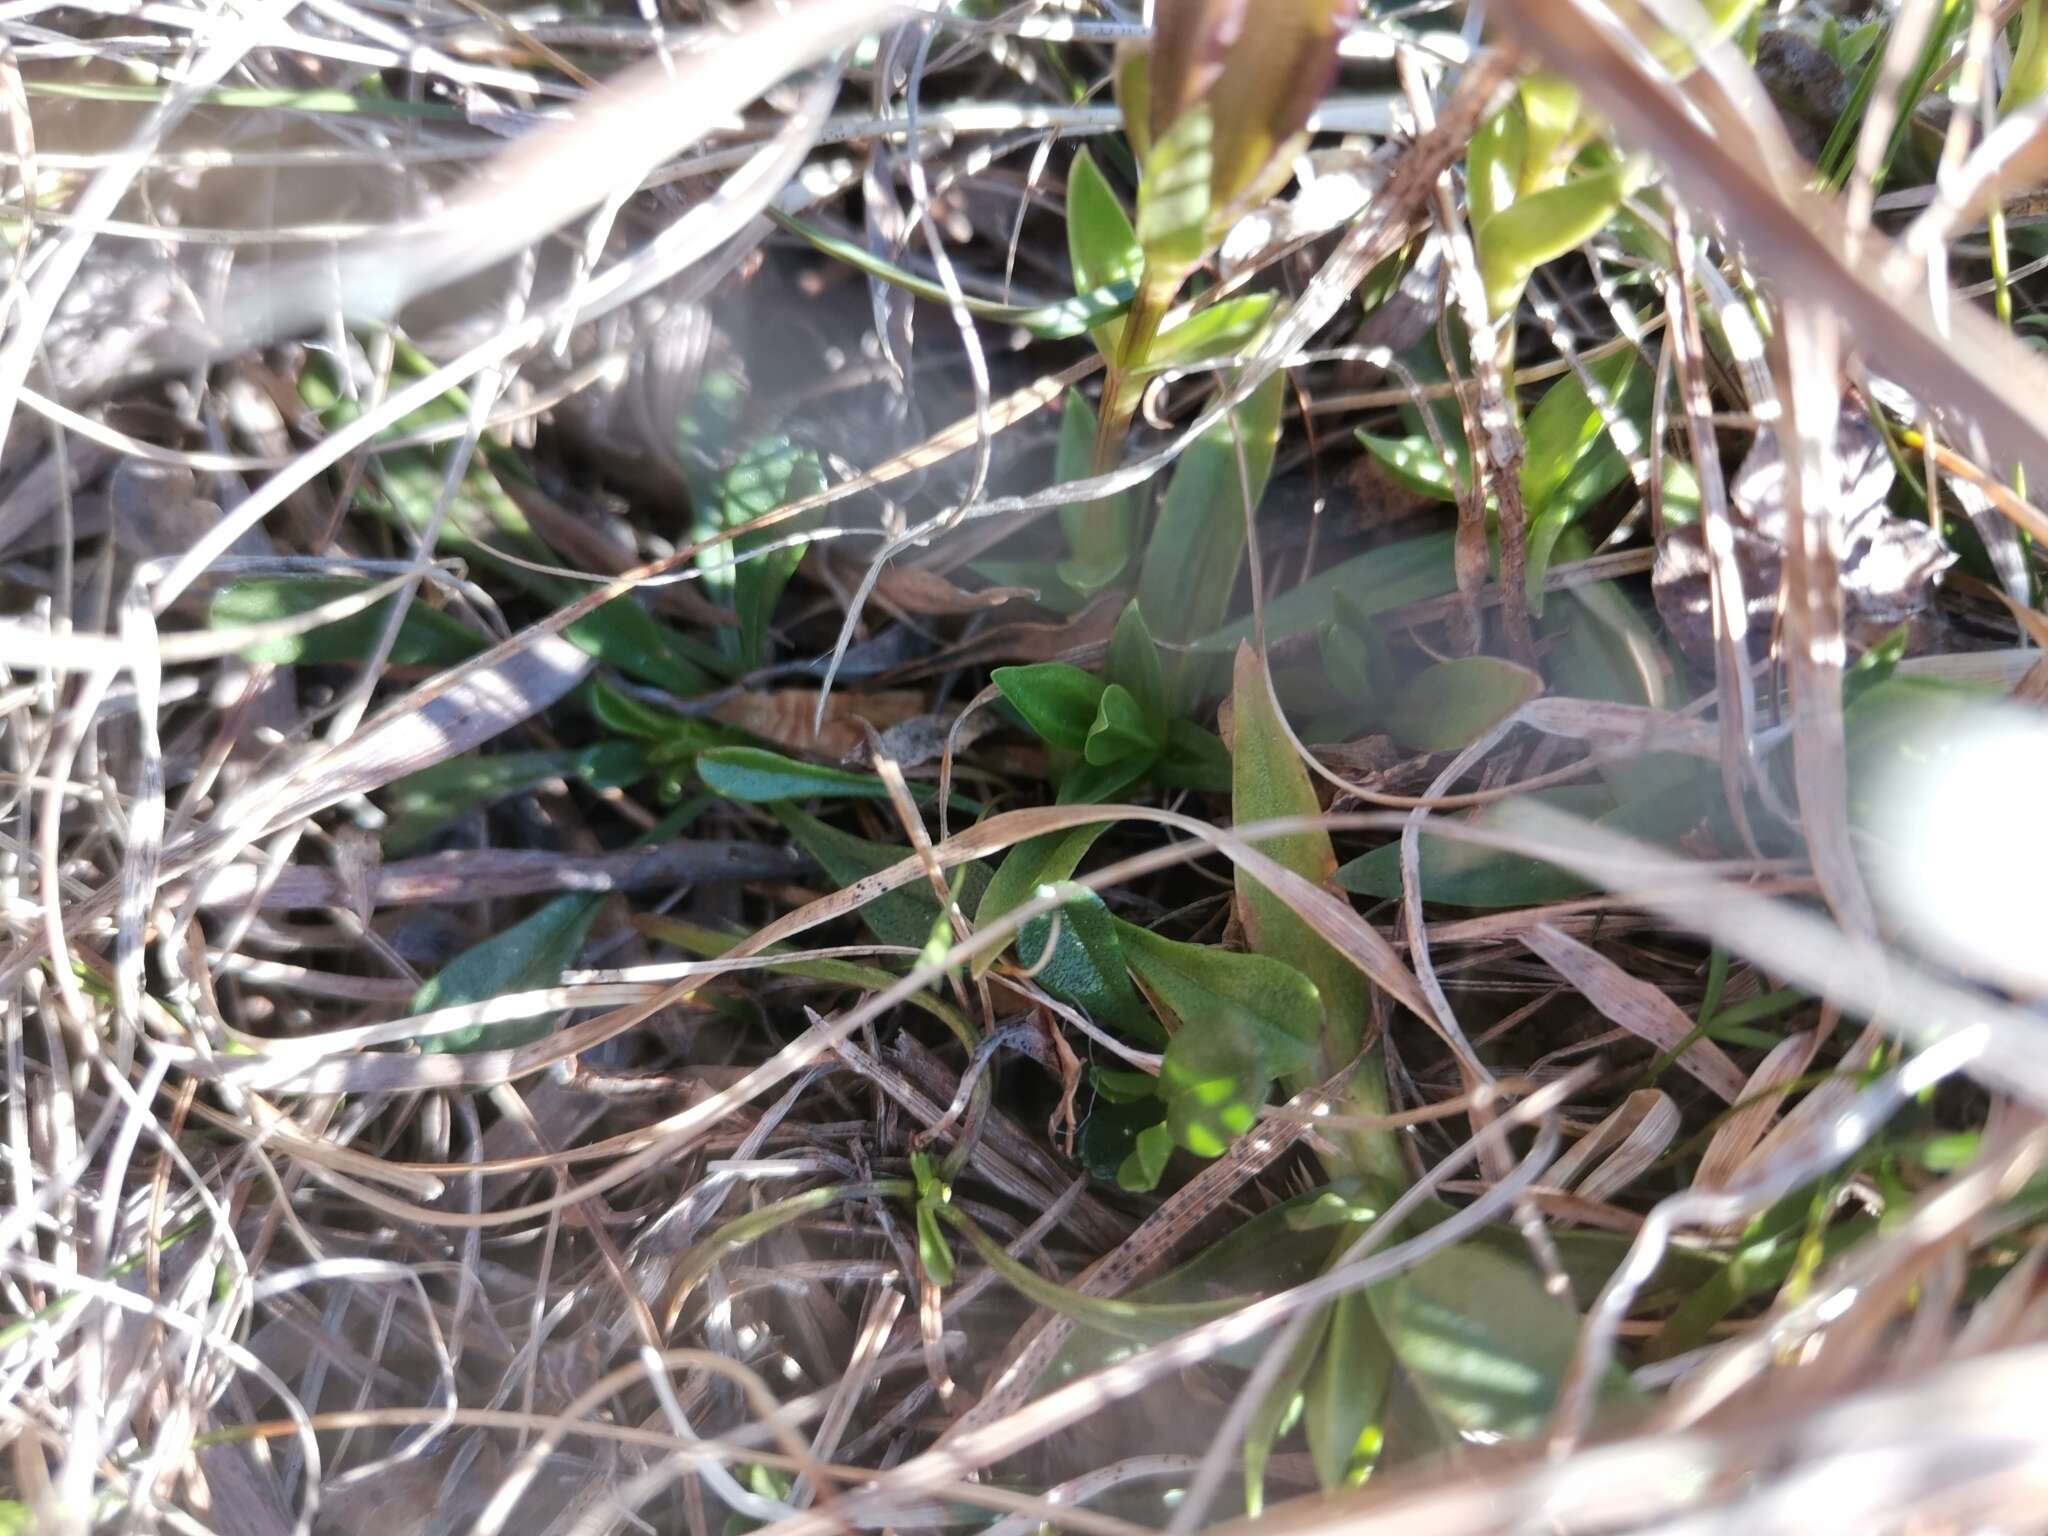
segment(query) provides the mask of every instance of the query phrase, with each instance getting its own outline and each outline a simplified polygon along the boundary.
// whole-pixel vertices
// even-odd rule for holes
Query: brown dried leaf
[[[1699,1190],[1726,1187],[1755,1150],[1783,1106],[1784,1096],[1774,1091],[1806,1072],[1819,1045],[1819,1034],[1805,1030],[1778,1043],[1746,1082],[1739,1101],[1745,1105],[1727,1118],[1716,1131],[1696,1171],[1691,1187]]]
[[[820,697],[817,689],[792,688],[739,693],[719,705],[711,714],[715,720],[744,729],[792,751],[842,760],[866,742],[865,725],[884,732],[923,713],[926,697],[915,690],[835,691],[826,698],[822,726],[812,729]]]
[[[931,617],[949,617],[969,614],[1017,600],[1035,601],[1039,594],[1031,588],[1001,585],[968,592],[937,572],[917,565],[890,565],[878,577],[874,595],[880,602],[910,614]]]
[[[1546,923],[1519,935],[1522,942],[1576,988],[1604,1017],[1664,1052],[1675,1050],[1692,1032],[1692,1021],[1660,989],[1627,973],[1609,959]],[[1676,1064],[1726,1102],[1735,1103],[1743,1088],[1743,1073],[1718,1046],[1702,1038],[1686,1050]]]

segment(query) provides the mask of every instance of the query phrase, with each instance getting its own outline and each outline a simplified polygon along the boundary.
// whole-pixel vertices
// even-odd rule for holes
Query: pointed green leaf
[[[1399,691],[1388,712],[1387,727],[1397,741],[1418,751],[1456,751],[1472,743],[1543,691],[1541,678],[1526,668],[1500,658],[1476,656],[1431,665]]]
[[[556,897],[518,923],[464,951],[420,987],[411,1004],[415,1013],[485,1002],[493,998],[554,986],[580,953],[605,898],[600,894],[578,894]],[[544,1037],[552,1027],[548,1016],[560,1009],[554,1007],[537,1015],[529,1014],[424,1037],[417,1043],[421,1052],[461,1054],[487,1048],[510,1049]]]
[[[1302,760],[1276,713],[1257,653],[1247,643],[1238,650],[1232,699],[1233,822],[1240,827],[1278,818],[1318,816],[1322,808]],[[1248,941],[1256,953],[1277,959],[1311,979],[1323,1002],[1330,1055],[1336,1062],[1350,1058],[1362,1033],[1369,1004],[1365,978],[1294,910],[1241,869],[1236,874],[1237,899]],[[1337,865],[1328,833],[1318,828],[1262,841],[1259,850],[1313,884],[1328,885]]]
[[[1462,478],[1470,469],[1464,462],[1449,462],[1427,434],[1395,438],[1381,436],[1359,429],[1355,434],[1358,440],[1401,485],[1418,494],[1453,504],[1458,499]],[[1454,442],[1447,440],[1446,447],[1455,447]]]
[[[1093,727],[1105,685],[1099,677],[1064,663],[1040,663],[1030,665],[995,668],[991,679],[1028,726],[1050,745],[1071,752],[1081,752]]]
[[[1068,177],[1066,214],[1068,243],[1075,293],[1082,298],[1117,285],[1136,282],[1143,269],[1143,255],[1130,219],[1088,149],[1077,151]],[[1107,356],[1113,355],[1122,329],[1121,319],[1110,319],[1094,329],[1097,346]]]
[[[765,663],[768,631],[778,601],[805,554],[805,544],[787,542],[800,526],[794,522],[739,536],[732,544],[733,605],[738,622],[734,635],[740,664],[751,671]],[[825,488],[825,477],[815,451],[795,447],[785,439],[776,439],[750,453],[726,473],[721,485],[721,524],[733,529],[788,503],[812,496]]]
[[[950,1248],[940,1228],[934,1205],[921,1199],[916,1206],[915,1223],[920,1264],[932,1285],[943,1288],[951,1284],[954,1276],[954,1266]]]
[[[784,801],[772,802],[767,808],[788,829],[792,837],[842,890],[909,857],[909,850],[877,843],[834,828]],[[922,950],[942,916],[936,897],[927,883],[920,879],[871,899],[859,909],[863,922],[883,944]],[[987,866],[976,861],[956,874],[961,910],[974,910],[989,879]]]
[[[1312,1369],[1317,1365],[1329,1324],[1332,1307],[1327,1304],[1318,1311],[1297,1342],[1285,1366],[1255,1410],[1246,1432],[1243,1457],[1247,1517],[1256,1520],[1263,1510],[1264,1475],[1272,1446],[1289,1432],[1305,1408],[1304,1385]]]
[[[1541,266],[1572,251],[1606,227],[1620,209],[1624,199],[1642,179],[1643,169],[1634,162],[1621,162],[1519,198],[1474,231],[1489,310],[1498,317],[1514,308],[1529,277]]]
[[[824,798],[889,800],[889,787],[878,777],[799,760],[764,749],[744,746],[725,746],[703,751],[696,758],[696,770],[706,786],[727,799],[743,803],[764,804],[779,800]],[[929,786],[908,785],[914,798],[928,801],[936,793]],[[974,803],[956,795],[955,806],[970,813],[978,809]]]
[[[1210,304],[1164,332],[1151,345],[1144,360],[1144,372],[1152,374],[1222,358],[1235,357],[1249,349],[1267,325],[1278,300],[1271,294],[1246,294]]]
[[[1377,1458],[1381,1440],[1380,1417],[1392,1373],[1392,1358],[1367,1294],[1352,1291],[1331,1304],[1331,1318],[1320,1356],[1306,1387],[1305,1428],[1319,1484],[1327,1491],[1361,1483]]]
[[[1108,647],[1103,674],[1106,682],[1124,687],[1137,703],[1142,719],[1162,733],[1169,722],[1164,672],[1158,649],[1135,598],[1122,611]]]
[[[1213,117],[1207,104],[1189,107],[1171,126],[1155,134],[1139,188],[1136,233],[1145,257],[1149,278],[1171,273],[1176,287],[1179,275],[1195,268],[1208,253],[1212,209]]]
[[[1443,531],[1389,544],[1331,567],[1265,605],[1265,630],[1269,644],[1313,629],[1338,617],[1351,625],[1399,606],[1448,593],[1456,587],[1452,562],[1453,534]],[[1252,619],[1248,616],[1196,640],[1196,648],[1203,653],[1229,655],[1253,632]],[[1341,594],[1349,603],[1340,614],[1337,605]]]
[[[1146,553],[1139,584],[1139,601],[1154,636],[1168,647],[1186,645],[1215,629],[1226,617],[1244,559],[1247,509],[1256,507],[1268,483],[1279,432],[1283,380],[1276,375],[1188,449],[1177,466]],[[1165,664],[1171,713],[1185,714],[1212,670],[1203,658],[1176,651]]]
[[[1057,564],[1057,578],[1079,595],[1090,596],[1114,583],[1128,566],[1137,538],[1140,503],[1137,491],[1126,491],[1100,501],[1063,505],[1058,516],[1071,555]],[[1092,475],[1098,416],[1079,389],[1069,389],[1065,398],[1055,460],[1055,481],[1062,484],[1084,480]]]
[[[573,779],[597,788],[622,787],[636,782],[648,773],[647,755],[638,743],[612,740],[579,751],[523,752],[487,756],[467,755],[441,763],[391,784],[385,804],[392,818],[381,839],[387,857],[400,857],[420,846],[450,821],[474,809],[528,791],[557,778]]]

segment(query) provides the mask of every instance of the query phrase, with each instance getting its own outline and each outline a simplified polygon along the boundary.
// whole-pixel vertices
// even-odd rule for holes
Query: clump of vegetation
[[[11,302],[0,347],[6,740],[6,1461],[0,1530],[772,1531],[1187,1532],[1210,1524],[1653,1529],[1829,1503],[1844,1530],[2030,1521],[2043,1228],[2041,970],[2020,934],[2038,842],[2019,794],[2040,754],[2043,518],[2028,489],[2048,459],[2035,194],[2023,187],[2048,57],[2042,5],[1192,0],[1126,5],[844,0],[500,10],[466,1],[386,17],[323,4],[260,23],[162,8],[9,22]]]

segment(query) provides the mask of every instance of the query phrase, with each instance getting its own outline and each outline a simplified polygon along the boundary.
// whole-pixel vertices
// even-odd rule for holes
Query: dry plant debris
[[[40,5],[0,17],[0,587],[0,1407],[0,1533],[972,1532],[2048,1532],[2048,1055],[2030,913],[2048,843],[2030,798],[2048,761],[2040,480],[2048,473],[2048,3],[2031,0],[742,0]]]

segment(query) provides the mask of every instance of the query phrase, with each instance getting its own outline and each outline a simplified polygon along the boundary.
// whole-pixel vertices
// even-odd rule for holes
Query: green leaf
[[[932,1285],[943,1288],[951,1284],[954,1276],[954,1266],[950,1248],[941,1229],[932,1203],[920,1200],[916,1206],[915,1223],[920,1264]]]
[[[1415,493],[1448,503],[1456,503],[1463,478],[1471,472],[1460,454],[1450,462],[1426,434],[1394,438],[1381,436],[1359,429],[1355,435],[1372,456],[1402,485]],[[1445,446],[1454,450],[1463,446],[1460,439],[1448,439]]]
[[[1577,1345],[1581,1319],[1569,1302],[1550,1294],[1527,1263],[1474,1241],[1444,1249],[1367,1292],[1388,1345],[1437,1416],[1460,1434],[1513,1439],[1540,1433],[1554,1405],[1557,1391]],[[1616,1372],[1605,1386],[1613,1397],[1630,1396],[1626,1380]]]
[[[1322,808],[1300,757],[1274,709],[1260,660],[1247,642],[1237,653],[1232,701],[1233,824],[1242,827],[1273,819],[1320,816]],[[1236,895],[1248,942],[1256,953],[1274,958],[1311,979],[1322,1001],[1331,1058],[1339,1062],[1353,1055],[1370,1006],[1364,976],[1289,906],[1240,868],[1235,875]],[[1328,832],[1317,828],[1261,841],[1257,848],[1313,885],[1328,886],[1337,864]]]
[[[1453,535],[1447,531],[1389,544],[1331,567],[1265,605],[1267,643],[1308,631],[1339,618],[1352,625],[1394,608],[1450,592],[1456,587],[1452,562]],[[1250,615],[1198,639],[1194,647],[1202,653],[1230,654],[1253,633]],[[1341,615],[1336,608],[1341,596],[1348,603]]]
[[[1156,1188],[1168,1165],[1174,1148],[1174,1141],[1170,1127],[1162,1119],[1137,1131],[1131,1152],[1117,1169],[1116,1181],[1121,1188],[1133,1193],[1149,1193]]]
[[[1144,1098],[1122,1101],[1100,1093],[1081,1124],[1076,1140],[1076,1156],[1093,1177],[1110,1184],[1120,1183],[1120,1175],[1138,1149],[1138,1137],[1156,1125],[1165,1136],[1169,1155],[1172,1148],[1171,1136],[1164,1128],[1165,1105],[1149,1091]]]
[[[1247,508],[1255,508],[1267,487],[1278,437],[1283,380],[1277,375],[1193,444],[1182,457],[1165,496],[1140,575],[1138,597],[1154,636],[1170,647],[1190,643],[1219,625],[1228,611],[1244,557]],[[1185,713],[1212,670],[1202,658],[1176,652],[1166,664],[1169,700],[1173,714]]]
[[[739,663],[750,671],[765,663],[768,632],[778,601],[805,554],[804,542],[785,543],[800,527],[794,521],[737,537],[731,545],[732,599],[737,621],[736,630],[720,632],[734,637]],[[757,448],[726,472],[720,487],[720,522],[725,529],[737,528],[783,505],[815,495],[824,489],[825,477],[816,453],[779,438]]]
[[[1250,348],[1268,323],[1277,301],[1275,294],[1246,294],[1219,301],[1193,313],[1182,322],[1163,332],[1148,349],[1142,371],[1153,374],[1218,359],[1237,357]]]
[[[645,776],[649,768],[644,750],[634,742],[611,741],[578,751],[526,752],[455,758],[394,782],[387,792],[391,818],[381,842],[388,857],[400,857],[421,845],[449,822],[471,810],[528,791],[557,778],[574,779],[595,788],[625,787]]]
[[[966,295],[965,308],[978,318],[1000,325],[1013,325],[1042,340],[1064,340],[1082,335],[1128,310],[1135,290],[1133,284],[1119,283],[1067,301],[1033,306],[1004,304]],[[940,305],[954,302],[943,285],[911,273],[868,250],[857,241],[848,240],[770,207],[765,215],[823,253],[873,277]]]
[[[1235,1297],[1217,1301],[1182,1303],[1140,1303],[1125,1299],[1088,1296],[1050,1280],[1009,1254],[954,1204],[935,1207],[941,1218],[967,1239],[982,1259],[1007,1283],[1031,1301],[1073,1321],[1139,1343],[1151,1343],[1240,1309],[1246,1301]]]
[[[1560,379],[1531,412],[1525,429],[1526,453],[1520,481],[1528,525],[1528,591],[1531,610],[1540,615],[1543,608],[1543,583],[1561,534],[1615,490],[1629,476],[1628,460],[1613,442],[1605,419],[1575,372]],[[1595,361],[1586,369],[1608,401],[1609,409],[1635,426],[1640,440],[1647,440],[1650,381],[1647,370],[1638,369],[1636,355],[1631,348]]]
[[[1145,621],[1138,602],[1134,599],[1124,607],[1108,646],[1103,674],[1105,681],[1125,688],[1137,703],[1142,718],[1151,727],[1163,733],[1168,725],[1168,708],[1164,672],[1158,648]]]
[[[1211,179],[1213,164],[1213,118],[1208,105],[1196,105],[1182,112],[1176,121],[1156,135],[1145,163],[1138,196],[1136,235],[1144,253],[1149,278],[1170,273],[1177,287],[1178,275],[1193,270],[1208,253],[1211,213]]]
[[[764,804],[780,800],[825,798],[889,800],[889,788],[879,777],[807,762],[760,748],[726,745],[703,751],[696,758],[696,770],[706,786],[725,798],[742,803]],[[909,785],[914,798],[930,800],[936,792],[925,786]],[[956,795],[955,806],[971,813],[980,807]]]
[[[1489,309],[1497,317],[1514,308],[1529,277],[1541,266],[1573,250],[1603,229],[1620,209],[1624,199],[1645,174],[1638,162],[1626,161],[1580,175],[1563,184],[1523,196],[1474,230]]]
[[[1092,845],[1112,823],[1104,821],[1031,838],[1012,846],[995,872],[973,916],[976,928],[985,928],[1033,897],[1040,886],[1068,880]],[[973,963],[973,975],[981,976],[996,962],[996,952],[979,955]]]
[[[1090,1080],[1102,1098],[1112,1103],[1124,1104],[1157,1101],[1157,1079],[1144,1072],[1099,1067],[1090,1067]]]
[[[1151,778],[1161,786],[1218,794],[1229,792],[1233,768],[1228,751],[1216,733],[1177,718],[1168,722],[1165,746],[1150,771]]]
[[[1130,1043],[1151,1047],[1165,1044],[1165,1033],[1131,984],[1113,919],[1098,896],[1083,886],[1063,880],[1038,887],[1055,891],[1064,903],[1058,911],[1058,934],[1049,957],[1045,948],[1055,926],[1052,915],[1032,919],[1020,932],[1017,944],[1018,958],[1047,992],[1076,1008]]]
[[[554,986],[579,955],[605,899],[601,893],[577,893],[553,899],[516,924],[464,951],[420,987],[411,1002],[414,1013],[484,1002],[497,997]],[[551,1028],[547,1015],[560,1011],[558,1006],[543,1010],[539,1017],[530,1014],[425,1037],[417,1043],[422,1053],[467,1053],[486,1048],[513,1049],[545,1036]]]
[[[1082,753],[1097,715],[1105,685],[1100,677],[1064,663],[1040,663],[1030,665],[995,668],[991,679],[1028,727],[1050,745],[1068,752]]]
[[[1528,669],[1497,657],[1476,656],[1435,664],[1410,681],[1397,694],[1388,712],[1387,727],[1397,741],[1415,750],[1434,752],[1459,750],[1472,743],[1542,691],[1542,679]]]
[[[1081,761],[1067,771],[1061,779],[1056,802],[1062,805],[1105,804],[1144,777],[1152,762],[1144,756],[1131,756],[1103,766]]]
[[[350,578],[244,578],[220,590],[209,605],[208,625],[215,630],[230,629],[288,619],[368,591],[371,584]],[[330,664],[362,660],[372,651],[390,618],[395,593],[363,610],[306,632],[252,642],[239,653],[247,660],[288,665]],[[415,599],[409,604],[390,653],[390,662],[403,666],[447,666],[476,654],[485,647],[485,638],[460,621]]]
[[[1090,596],[1116,582],[1128,565],[1137,540],[1140,503],[1137,491],[1126,491],[1100,501],[1062,505],[1058,518],[1071,555],[1057,564],[1056,573],[1060,581],[1081,596]],[[1055,460],[1055,482],[1062,484],[1082,481],[1092,474],[1098,416],[1079,389],[1069,389],[1065,398]]]
[[[1518,103],[1512,103],[1483,123],[1468,145],[1466,167],[1467,200],[1470,223],[1476,230],[1491,220],[1519,196],[1523,166],[1527,157],[1527,126]]]
[[[1268,957],[1173,941],[1117,919],[1115,931],[1126,962],[1149,993],[1181,1023],[1175,1041],[1192,1029],[1250,1039],[1270,1078],[1288,1075],[1307,1069],[1315,1059],[1322,1007],[1313,984],[1297,970]]]
[[[1264,1475],[1272,1446],[1289,1432],[1305,1408],[1304,1386],[1311,1370],[1317,1365],[1330,1321],[1332,1306],[1326,1305],[1316,1312],[1266,1396],[1261,1400],[1248,1424],[1243,1452],[1243,1464],[1247,1517],[1257,1519],[1263,1511]]]
[[[1256,1037],[1248,1031],[1202,1023],[1184,1023],[1164,1052],[1158,1089],[1167,1106],[1167,1122],[1176,1143],[1205,1160],[1218,1156],[1256,1123],[1258,1109],[1267,1101],[1274,1075]]]
[[[1074,157],[1067,184],[1067,234],[1075,291],[1081,297],[1124,284],[1134,284],[1142,273],[1144,257],[1128,215],[1088,150],[1082,147]],[[1107,356],[1112,356],[1122,329],[1120,319],[1110,319],[1094,329],[1097,346]]]
[[[1531,858],[1426,835],[1420,839],[1418,871],[1424,901],[1482,909],[1506,909],[1543,905],[1587,894],[1595,887],[1568,871]],[[1348,891],[1383,901],[1401,897],[1400,843],[1396,840],[1344,865],[1337,872],[1337,882]],[[1605,796],[1600,790],[1543,791],[1527,797],[1515,797],[1483,807],[1472,820],[1483,827],[1511,814],[1509,808],[1525,798],[1561,806],[1579,814],[1594,815]]]
[[[1102,768],[1137,760],[1149,765],[1164,745],[1163,723],[1150,717],[1134,696],[1120,684],[1110,683],[1103,689],[1096,715],[1084,743],[1084,757],[1089,764]]]
[[[1377,1458],[1381,1440],[1380,1417],[1392,1375],[1392,1356],[1374,1314],[1372,1300],[1363,1292],[1350,1292],[1330,1303],[1331,1317],[1320,1355],[1305,1390],[1305,1429],[1318,1482],[1326,1491],[1362,1483]]]
[[[876,843],[830,826],[782,800],[767,807],[839,888],[844,889],[909,857],[909,850]],[[862,920],[881,943],[918,950],[925,946],[942,914],[929,884],[921,879],[873,898],[859,908]],[[976,861],[959,871],[958,902],[963,911],[972,910],[980,899],[989,877],[987,866]]]

